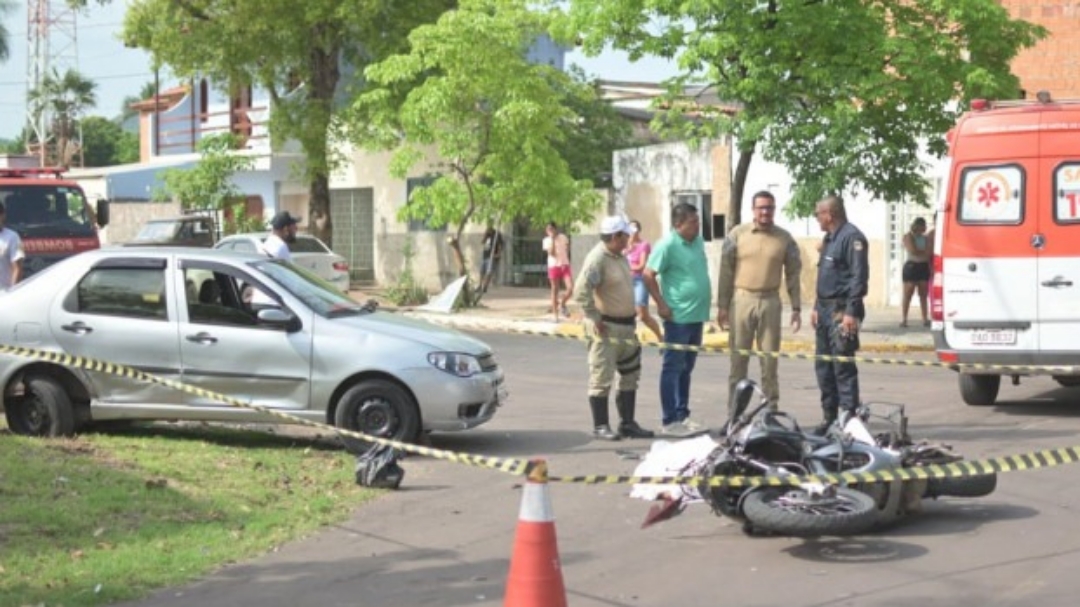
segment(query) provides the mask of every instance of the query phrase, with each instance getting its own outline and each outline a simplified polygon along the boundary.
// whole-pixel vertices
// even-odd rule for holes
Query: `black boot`
[[[620,418],[620,423],[618,427],[618,432],[622,437],[631,438],[654,438],[654,432],[644,429],[634,420],[636,404],[636,391],[619,391],[616,396],[616,405]]]
[[[837,417],[837,411],[833,410],[823,409],[824,417],[821,423],[814,429],[813,434],[820,436],[825,436],[836,421]]]
[[[614,432],[609,425],[608,400],[607,396],[590,396],[589,400],[594,426],[593,436],[598,439],[614,441],[620,440],[620,435]]]

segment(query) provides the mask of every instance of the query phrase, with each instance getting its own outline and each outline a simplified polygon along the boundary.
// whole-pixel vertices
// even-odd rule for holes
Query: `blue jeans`
[[[662,424],[666,425],[682,421],[690,417],[689,400],[691,375],[699,352],[668,349],[664,349],[662,368],[660,376],[660,394],[662,409]],[[704,322],[682,324],[664,320],[664,342],[670,344],[697,346],[702,345],[703,328]]]

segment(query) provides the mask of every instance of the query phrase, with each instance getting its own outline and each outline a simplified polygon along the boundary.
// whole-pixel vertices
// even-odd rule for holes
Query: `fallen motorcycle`
[[[693,458],[677,472],[682,476],[802,476],[846,472],[870,472],[956,462],[962,459],[946,445],[912,441],[907,432],[907,419],[902,406],[881,403],[862,406],[858,411],[844,414],[821,436],[804,432],[790,414],[770,410],[767,398],[752,380],[741,380],[733,394],[732,412],[720,439],[705,457]],[[664,505],[651,510],[645,525],[678,514],[686,503],[700,498],[711,505],[715,513],[742,520],[747,533],[766,532],[798,536],[853,535],[877,525],[888,524],[917,509],[922,498],[947,495],[973,497],[989,494],[996,487],[996,475],[987,474],[968,477],[852,484],[848,486],[805,483],[787,487],[709,486],[703,482],[682,486],[670,493]],[[748,414],[744,413],[755,395],[761,397],[758,406]]]

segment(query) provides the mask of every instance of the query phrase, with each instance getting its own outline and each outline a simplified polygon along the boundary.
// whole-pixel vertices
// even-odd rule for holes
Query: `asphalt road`
[[[552,485],[550,489],[569,604],[576,607],[659,605],[819,606],[836,605],[983,607],[1072,605],[1080,588],[1080,516],[1080,465],[1002,475],[996,493],[982,498],[924,501],[924,511],[891,529],[848,540],[746,537],[735,522],[714,516],[705,505],[691,506],[682,516],[641,531],[648,503],[627,498],[628,486]],[[227,568],[198,583],[164,591],[136,605],[141,607],[410,606],[501,606],[520,500],[517,478],[498,472],[420,458],[409,458],[404,487],[359,510],[349,522],[250,562]],[[485,333],[506,371],[511,399],[491,424],[471,432],[432,436],[435,447],[489,455],[548,458],[551,474],[630,474],[637,463],[622,452],[644,453],[650,441],[592,442],[585,398],[585,355],[581,343]],[[1000,405],[984,409],[965,406],[959,399],[955,377],[950,371],[913,367],[862,365],[860,373],[864,400],[907,403],[913,436],[946,441],[971,459],[1080,444],[1080,389],[1061,389],[1049,378],[1030,379],[1018,387],[1003,385]],[[699,358],[693,391],[693,416],[713,425],[721,424],[728,362],[721,356]],[[781,361],[782,407],[810,425],[818,420],[817,397],[811,362]],[[647,349],[638,418],[647,427],[658,427],[658,353]]]

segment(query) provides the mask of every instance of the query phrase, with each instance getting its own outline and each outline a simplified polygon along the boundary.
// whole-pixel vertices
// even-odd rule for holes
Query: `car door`
[[[162,378],[179,381],[181,376],[175,305],[176,294],[169,289],[169,259],[163,257],[115,257],[102,260],[89,269],[62,299],[58,298],[49,314],[50,329],[57,342],[68,354],[102,360],[135,368]],[[118,404],[174,405],[181,401],[179,391],[158,384],[139,381],[117,374],[89,371],[99,401]]]
[[[193,300],[185,294],[180,306],[179,338],[183,381],[187,384],[272,408],[297,410],[307,408],[310,400],[311,353],[313,324],[310,311],[298,309],[287,310],[301,319],[298,331],[259,324],[253,311],[242,301],[242,284],[259,284],[258,280],[239,267],[224,263],[181,258],[177,280],[179,285],[191,280],[196,286],[197,299]],[[191,394],[186,396],[186,404],[201,406],[228,406],[219,401]],[[267,282],[259,287],[271,289]]]
[[[1044,159],[1040,180],[1053,188],[1041,197],[1040,228],[1032,240],[1038,252],[1038,266],[1036,288],[1038,295],[1039,342],[1041,351],[1050,356],[1071,354],[1067,359],[1071,364],[1080,348],[1080,155],[1070,158]]]

